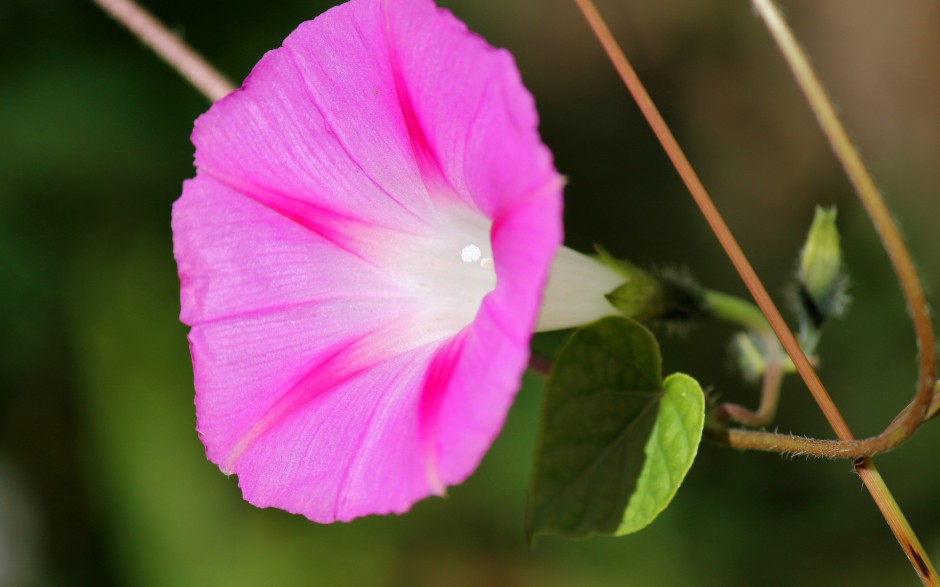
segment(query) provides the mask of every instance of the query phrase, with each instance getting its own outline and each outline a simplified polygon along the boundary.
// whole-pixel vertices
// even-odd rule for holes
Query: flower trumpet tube
[[[198,431],[209,458],[228,474],[237,474],[245,499],[260,507],[274,506],[323,522],[408,510],[416,501],[461,482],[472,473],[501,428],[529,358],[529,340],[538,320],[544,329],[573,326],[614,312],[602,297],[622,280],[599,263],[561,247],[562,181],[537,133],[537,113],[508,51],[494,49],[430,0],[353,0],[303,24],[258,63],[242,87],[218,102],[195,123],[196,172],[173,207],[174,248],[181,282],[181,320],[192,327],[189,337],[195,380]],[[557,292],[540,315],[543,290],[556,255],[549,292]]]

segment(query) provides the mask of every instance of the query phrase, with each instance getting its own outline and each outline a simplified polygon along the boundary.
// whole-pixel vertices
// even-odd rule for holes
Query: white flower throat
[[[382,268],[391,281],[391,285],[396,291],[390,294],[411,301],[408,305],[407,327],[414,330],[415,340],[423,343],[454,335],[474,320],[483,300],[497,286],[496,267],[490,241],[491,221],[479,212],[464,205],[448,204],[437,208],[437,214],[418,232],[403,232],[385,233],[379,236],[380,240],[373,248],[375,265]]]
[[[463,206],[454,205],[440,211],[432,224],[420,234],[397,234],[383,240],[379,262],[385,267],[403,296],[414,301],[414,308],[409,317],[409,326],[422,343],[454,335],[474,320],[486,295],[496,288],[499,259],[495,257],[491,244],[491,221],[477,211]],[[562,246],[556,254],[536,329],[542,331],[574,327],[616,312],[603,296],[625,281],[611,269],[588,257]]]

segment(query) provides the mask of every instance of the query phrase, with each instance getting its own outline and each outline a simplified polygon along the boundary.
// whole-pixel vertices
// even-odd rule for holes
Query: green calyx
[[[659,321],[669,326],[682,328],[710,316],[710,311],[705,299],[704,291],[687,270],[667,269],[650,272],[625,261],[614,258],[601,248],[597,246],[598,260],[612,268],[624,277],[626,282],[606,295],[607,301],[625,316],[642,322]]]

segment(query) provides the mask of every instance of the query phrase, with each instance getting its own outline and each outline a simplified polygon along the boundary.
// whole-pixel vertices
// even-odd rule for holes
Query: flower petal
[[[321,522],[350,519],[367,513],[405,512],[414,501],[462,481],[475,469],[502,426],[528,360],[528,341],[538,305],[539,289],[527,285],[545,281],[544,268],[551,256],[551,240],[561,238],[550,226],[560,210],[556,192],[548,190],[504,218],[494,232],[494,249],[505,270],[507,287],[497,289],[487,298],[475,322],[464,332],[441,345],[430,344],[398,356],[384,349],[385,358],[326,393],[311,391],[326,384],[335,365],[319,365],[314,376],[302,382],[316,399],[297,411],[244,453],[235,468],[246,498],[256,505],[281,507]],[[355,353],[346,352],[330,360],[349,362]]]
[[[423,427],[429,437],[424,439],[425,444],[433,443],[434,466],[441,484],[448,485],[460,483],[474,470],[501,429],[529,359],[529,342],[537,316],[542,291],[552,257],[562,238],[560,222],[561,208],[561,181],[530,196],[495,222],[493,229],[493,247],[496,260],[498,286],[485,300],[474,322],[463,338],[458,357],[448,364],[449,380],[443,389],[426,389],[427,400],[435,409],[425,409]]]
[[[364,514],[406,511],[415,501],[433,493],[418,444],[418,405],[426,370],[435,349],[433,344],[387,358],[323,393],[290,415],[245,451],[235,466],[245,498],[259,507],[276,506],[320,522],[345,521]],[[324,379],[311,377],[305,383],[317,388],[324,384]]]
[[[184,183],[183,195],[173,206],[174,251],[181,281],[181,320],[190,325],[242,315],[269,312],[292,306],[365,295],[381,296],[382,273],[362,259],[367,247],[351,235],[356,232],[353,222],[333,219],[328,226],[306,227],[303,218],[292,218],[230,188],[201,171],[197,177]],[[318,223],[324,226],[324,218],[318,218]]]
[[[386,225],[413,223],[427,214],[431,197],[459,197],[493,218],[497,208],[536,190],[556,177],[550,154],[535,133],[538,121],[532,97],[524,88],[510,53],[490,46],[449,13],[428,0],[354,0],[299,26],[280,49],[268,53],[237,92],[222,100],[197,122],[194,138],[197,166],[242,191],[282,194]]]
[[[353,0],[302,26],[259,63],[241,90],[220,101],[198,121],[193,135],[198,173],[174,207],[174,239],[181,280],[182,320],[193,326],[190,339],[196,382],[198,428],[209,458],[228,473],[237,473],[246,499],[259,506],[276,506],[324,522],[367,514],[405,511],[416,501],[468,477],[501,428],[528,359],[528,346],[549,266],[561,239],[561,181],[538,137],[535,109],[507,52],[493,49],[431,0]]]
[[[193,134],[197,168],[246,195],[265,200],[278,207],[300,203],[316,206],[314,210],[388,226],[418,226],[429,205],[427,192],[411,153],[406,130],[401,122],[385,136],[371,135],[382,153],[356,153],[342,141],[349,138],[327,118],[321,105],[335,90],[328,87],[316,92],[310,89],[292,50],[283,48],[267,53],[255,67],[241,88],[214,104],[210,110],[197,120]],[[343,69],[352,72],[365,68],[375,74],[358,86],[359,97],[343,107],[363,114],[357,125],[363,131],[394,126],[394,117],[402,118],[400,112],[372,108],[369,102],[392,101],[396,98],[386,71],[370,66],[370,54],[364,47],[360,52],[343,56]],[[339,47],[325,50],[322,58],[331,62],[336,71]],[[309,29],[302,26],[293,35],[304,35]],[[326,33],[330,27],[319,27]]]
[[[426,152],[449,186],[462,197],[471,201],[491,219],[502,209],[555,181],[558,175],[553,166],[551,154],[537,135],[538,118],[533,99],[523,85],[512,55],[506,50],[493,48],[447,11],[437,7],[429,0],[385,0],[383,2],[398,91],[413,136],[426,146]]]
[[[228,472],[244,448],[277,424],[278,419],[319,392],[295,391],[307,375],[341,352],[348,372],[335,374],[339,379],[380,359],[441,338],[441,333],[428,329],[416,332],[416,317],[422,316],[421,301],[386,278],[385,274],[358,256],[202,173],[185,185],[183,197],[174,205],[173,222],[176,255],[181,279],[181,320],[194,326],[189,337],[196,378],[198,427],[210,458]],[[358,243],[351,236],[341,236],[351,243]],[[375,335],[391,329],[392,336]]]

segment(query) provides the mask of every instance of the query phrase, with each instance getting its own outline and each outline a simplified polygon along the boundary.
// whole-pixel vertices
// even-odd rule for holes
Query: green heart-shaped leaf
[[[643,528],[668,505],[695,457],[704,422],[704,395],[695,380],[681,374],[662,381],[660,349],[654,337],[645,327],[631,320],[612,316],[578,330],[558,355],[545,392],[536,465],[529,498],[527,525],[530,534],[558,534],[577,538],[594,534],[621,535]]]
[[[687,375],[677,373],[666,378],[663,385],[664,390],[653,430],[644,448],[645,458],[644,465],[616,535],[623,535],[641,530],[655,519],[670,503],[693,463],[701,440],[705,414],[705,399],[703,391],[697,381]]]

